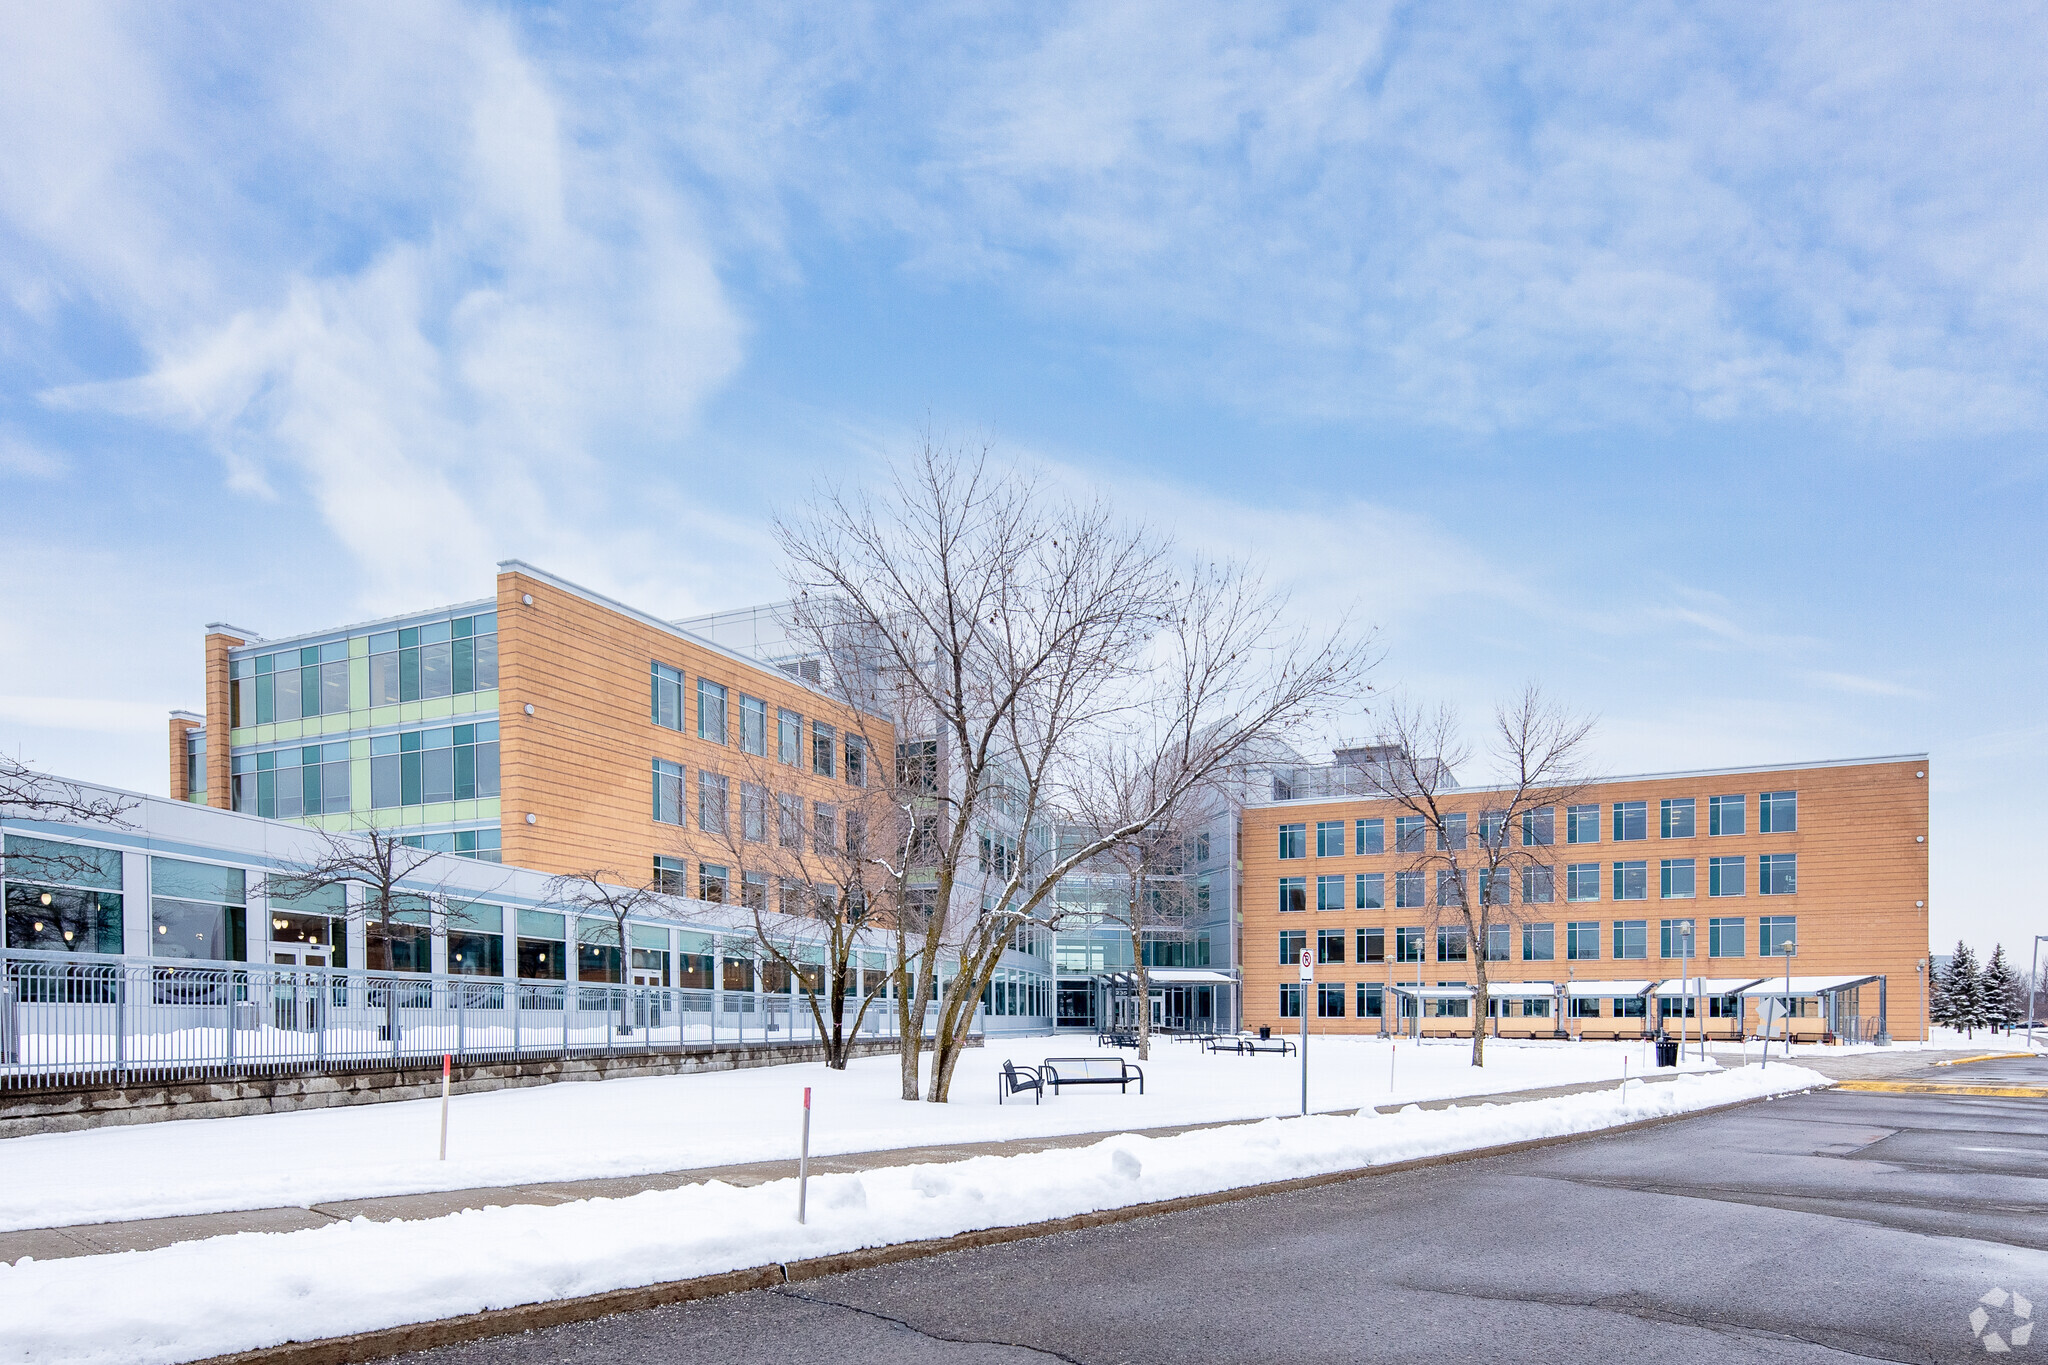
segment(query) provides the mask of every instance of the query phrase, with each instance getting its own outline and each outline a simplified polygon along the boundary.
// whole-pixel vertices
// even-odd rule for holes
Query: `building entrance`
[[[331,949],[324,945],[297,943],[277,943],[272,946],[272,965],[301,969],[278,973],[272,984],[273,1012],[276,1028],[316,1032],[323,1025],[325,973],[304,969],[325,968],[331,964]]]

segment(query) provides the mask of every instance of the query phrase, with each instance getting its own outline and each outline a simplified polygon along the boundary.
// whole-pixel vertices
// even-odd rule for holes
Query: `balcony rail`
[[[447,1055],[467,1063],[812,1043],[820,1037],[805,995],[254,964],[179,965],[161,960],[8,950],[0,959],[0,1091],[271,1074],[428,1067]],[[868,1007],[859,1038],[897,1037],[894,1002],[878,998]],[[847,999],[843,1017],[849,1029],[860,999]],[[937,1011],[927,1010],[924,1034],[933,1034]]]

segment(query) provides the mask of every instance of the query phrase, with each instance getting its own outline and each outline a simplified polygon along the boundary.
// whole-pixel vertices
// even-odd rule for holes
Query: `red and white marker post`
[[[807,1173],[811,1112],[811,1087],[805,1087],[803,1094],[802,1134],[800,1152],[799,1177],[799,1198],[798,1219],[800,1224],[806,1223],[807,1203]]]
[[[441,1100],[439,1159],[445,1162],[447,1145],[449,1096],[450,1092],[451,1059],[449,1054],[444,1054],[444,1062],[442,1079]]]

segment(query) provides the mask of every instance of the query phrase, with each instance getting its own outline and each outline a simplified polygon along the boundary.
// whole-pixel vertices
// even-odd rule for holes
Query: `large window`
[[[1504,906],[1509,904],[1513,872],[1506,868],[1480,868],[1477,873],[1479,901],[1485,905]]]
[[[1278,940],[1279,964],[1289,966],[1296,965],[1307,941],[1306,930],[1284,930],[1279,933]]]
[[[1761,833],[1788,833],[1797,831],[1797,791],[1777,791],[1761,793],[1759,797],[1759,828]]]
[[[1385,1013],[1384,1000],[1384,986],[1379,983],[1358,983],[1356,987],[1356,1010],[1359,1018],[1383,1018]]]
[[[1696,894],[1696,859],[1662,859],[1660,873],[1660,897],[1665,899],[1678,898],[1693,898]]]
[[[1620,960],[1638,960],[1647,958],[1647,921],[1641,920],[1614,921],[1613,930],[1613,956]]]
[[[1553,923],[1525,923],[1523,927],[1523,947],[1522,956],[1524,961],[1555,961],[1555,927]]]
[[[679,765],[655,758],[652,763],[653,771],[653,795],[652,816],[655,821],[680,826],[685,825],[684,769]]]
[[[1713,917],[1709,923],[1709,956],[1717,958],[1725,957],[1738,958],[1746,956],[1746,920],[1740,917]]]
[[[368,704],[378,706],[491,690],[499,684],[495,612],[481,614],[371,635],[368,639]]]
[[[1355,823],[1355,852],[1360,855],[1377,855],[1385,852],[1385,822],[1383,818],[1357,819]]]
[[[1425,847],[1426,819],[1421,816],[1398,816],[1396,822],[1396,852],[1423,852]]]
[[[866,776],[865,741],[858,735],[850,733],[843,738],[844,775],[846,783],[856,786],[865,786]],[[999,801],[997,807],[1012,815],[1016,812]]]
[[[1468,935],[1463,927],[1439,926],[1436,933],[1437,949],[1436,955],[1439,962],[1468,961]]]
[[[1645,801],[1613,802],[1612,811],[1613,837],[1615,841],[1639,841],[1647,838],[1647,810]]]
[[[1396,960],[1400,962],[1419,962],[1424,960],[1425,940],[1425,928],[1421,926],[1405,926],[1396,929]]]
[[[1318,857],[1332,857],[1345,855],[1346,849],[1346,836],[1345,821],[1317,821],[1316,830],[1316,852]]]
[[[1298,912],[1305,911],[1307,894],[1305,877],[1285,877],[1279,879],[1279,892],[1278,903],[1280,912]]]
[[[162,857],[150,858],[151,895],[151,954],[160,958],[246,961],[246,891],[244,870]]]
[[[517,940],[517,974],[520,979],[544,981],[565,980],[567,973],[567,943],[566,916],[554,913],[519,909],[516,916]],[[550,996],[539,996],[540,1000],[552,1000]]]
[[[1486,927],[1486,949],[1485,956],[1487,961],[1510,961],[1512,940],[1512,926],[1504,924],[1491,924]]]
[[[1317,886],[1317,910],[1322,911],[1343,910],[1346,906],[1347,878],[1342,874],[1330,875],[1320,875],[1316,878]]]
[[[1440,851],[1464,851],[1468,835],[1466,813],[1443,813],[1437,833],[1436,847]]]
[[[1381,873],[1357,874],[1355,881],[1355,909],[1380,909],[1385,907],[1385,874]]]
[[[1441,907],[1464,907],[1465,874],[1462,868],[1454,869],[1438,869],[1436,879],[1436,904]]]
[[[1345,954],[1347,931],[1340,929],[1317,931],[1317,962],[1321,964],[1341,964],[1346,960]]]
[[[1306,858],[1306,825],[1302,823],[1281,824],[1278,829],[1278,857],[1282,859]]]
[[[1690,946],[1685,941],[1693,921],[1681,918],[1668,918],[1660,921],[1660,958],[1679,959],[1701,956],[1700,947],[1695,934],[1695,940]]]
[[[1571,960],[1597,960],[1600,956],[1600,934],[1601,924],[1597,921],[1568,922],[1567,929],[1567,958]]]
[[[683,859],[655,854],[653,861],[653,873],[652,882],[655,890],[666,895],[683,896],[688,894],[687,866]]]
[[[837,772],[837,733],[834,727],[814,719],[812,723],[812,769],[815,775],[834,778]]]
[[[1647,900],[1647,865],[1645,860],[1616,861],[1612,866],[1612,894],[1614,901]]]
[[[768,707],[764,700],[743,695],[739,698],[740,722],[740,747],[744,753],[766,757],[768,750]]]
[[[1746,796],[1738,794],[1709,797],[1709,812],[1710,836],[1743,835],[1746,830]]]
[[[206,738],[204,734],[187,734],[185,753],[187,799],[202,803],[207,789],[206,748]]]
[[[699,868],[699,899],[716,903],[727,903],[730,898],[730,879],[728,866],[701,862]]]
[[[802,718],[798,713],[787,709],[777,708],[777,759],[782,764],[801,767],[803,761],[802,750]]]
[[[657,662],[651,662],[651,717],[655,724],[680,732],[684,729],[683,675],[677,670]]]
[[[498,797],[499,793],[499,723],[485,722],[371,737],[370,742],[371,807],[379,808]]]
[[[750,842],[765,842],[768,837],[768,794],[767,789],[755,783],[741,782],[741,799],[742,811],[741,832],[743,840]]]
[[[1661,838],[1690,838],[1695,836],[1695,811],[1696,803],[1694,798],[1666,798],[1661,801]]]
[[[1572,901],[1598,901],[1600,894],[1600,866],[1596,863],[1581,863],[1567,865],[1567,900]]]
[[[353,803],[349,741],[341,741],[234,755],[232,762],[232,796],[234,809],[270,818],[292,818],[350,811]],[[492,781],[495,786],[495,743],[492,750]]]
[[[728,692],[725,686],[700,677],[697,686],[698,715],[696,732],[698,738],[723,745],[728,742],[727,709]]]
[[[1555,868],[1547,865],[1532,865],[1522,868],[1522,899],[1529,904],[1549,904],[1555,901]]]
[[[1384,927],[1356,929],[1356,960],[1360,963],[1379,963],[1385,961],[1386,940]]]
[[[727,830],[727,816],[729,800],[729,781],[725,776],[700,770],[698,774],[698,828],[708,833],[724,834]]]
[[[1546,806],[1525,811],[1522,816],[1521,842],[1525,846],[1550,846],[1554,844],[1555,830],[1555,807]]]
[[[1318,1008],[1318,1018],[1340,1018],[1345,1016],[1345,1005],[1346,987],[1340,983],[1319,983],[1317,988]]]
[[[1758,859],[1758,887],[1760,895],[1793,895],[1797,889],[1797,854],[1762,854]]]
[[[123,950],[122,858],[118,852],[9,834],[4,841],[6,882],[4,942],[6,947],[45,951],[120,954]]]
[[[1425,886],[1423,872],[1419,870],[1404,870],[1396,873],[1396,908],[1419,908],[1425,904]]]
[[[1759,956],[1768,957],[1781,954],[1789,944],[1797,951],[1796,916],[1766,916],[1759,918]]]
[[[776,800],[777,836],[778,846],[786,849],[801,850],[803,846],[804,806],[802,798],[793,794],[777,793]],[[829,847],[824,852],[831,851]]]
[[[1302,1014],[1302,983],[1297,981],[1282,983],[1279,990],[1279,1013],[1281,1018],[1300,1018]]]
[[[1567,844],[1597,843],[1600,837],[1600,808],[1596,803],[1568,806],[1567,817]]]
[[[1745,872],[1746,858],[1741,856],[1728,857],[1716,857],[1709,859],[1709,894],[1713,897],[1739,897],[1745,895]]]

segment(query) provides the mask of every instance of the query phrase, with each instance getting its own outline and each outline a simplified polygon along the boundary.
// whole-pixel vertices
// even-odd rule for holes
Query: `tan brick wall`
[[[1783,969],[1783,959],[1759,959],[1757,921],[1763,915],[1797,915],[1795,976],[1884,975],[1888,980],[1888,1023],[1895,1038],[1920,1037],[1923,999],[1915,964],[1928,954],[1928,766],[1924,759],[1597,782],[1576,799],[1601,806],[1601,841],[1568,846],[1564,811],[1556,813],[1557,901],[1543,906],[1511,906],[1511,919],[1556,923],[1556,961],[1522,962],[1519,926],[1514,931],[1510,961],[1487,964],[1492,981],[1661,979],[1679,975],[1679,961],[1659,958],[1659,921],[1691,917],[1699,924],[1694,976],[1755,978]],[[1378,1033],[1379,1021],[1355,1018],[1356,982],[1415,981],[1415,963],[1365,965],[1353,962],[1358,927],[1385,927],[1390,958],[1397,926],[1437,924],[1437,910],[1394,909],[1394,872],[1415,865],[1415,855],[1392,852],[1398,804],[1388,800],[1336,799],[1247,808],[1242,817],[1245,1023],[1299,1028],[1299,1019],[1279,1019],[1279,986],[1299,973],[1277,961],[1280,930],[1304,929],[1313,947],[1318,929],[1343,928],[1347,934],[1346,964],[1318,966],[1317,980],[1347,983],[1346,1018],[1317,1019],[1312,990],[1307,1004],[1311,1032]],[[1758,793],[1797,790],[1799,827],[1794,833],[1758,834]],[[1791,896],[1758,895],[1758,854],[1797,853],[1799,889]],[[1717,914],[1746,920],[1745,958],[1707,959],[1707,921]],[[1747,794],[1747,834],[1709,837],[1708,797]],[[1708,858],[1746,856],[1746,894],[1740,898],[1708,897]],[[1697,859],[1697,898],[1660,900],[1659,865],[1663,858]],[[1698,833],[1691,839],[1660,839],[1659,810],[1663,798],[1696,798]],[[1640,858],[1648,863],[1648,900],[1615,902],[1612,894],[1612,862]],[[1620,918],[1648,920],[1648,959],[1617,961],[1612,958],[1612,923]],[[1644,842],[1612,841],[1612,802],[1645,800],[1649,835]],[[1564,867],[1571,862],[1598,862],[1602,896],[1598,902],[1567,902]],[[1598,961],[1566,961],[1565,924],[1596,919],[1602,927]],[[1352,854],[1351,821],[1378,816],[1386,820],[1388,852],[1378,856]],[[1353,875],[1378,871],[1387,874],[1387,910],[1356,911]],[[1346,854],[1340,857],[1315,857],[1315,823],[1333,818],[1347,822]],[[1473,981],[1472,962],[1435,962],[1434,932],[1428,936],[1423,981]],[[1317,875],[1347,876],[1346,910],[1313,910]],[[1277,884],[1283,875],[1307,877],[1309,911],[1279,913]],[[1278,858],[1279,826],[1306,823],[1309,857],[1299,860]],[[1445,807],[1465,810],[1474,831],[1487,794],[1477,790]],[[1608,1018],[1582,1021],[1587,1034],[1633,1029],[1636,1022]],[[1424,1020],[1426,1032],[1469,1032],[1470,1020]],[[1544,1020],[1500,1020],[1502,1031],[1547,1030]],[[1859,1014],[1878,1013],[1877,985],[1862,987]],[[1819,1020],[1801,1020],[1794,1026],[1817,1032]],[[1424,876],[1430,900],[1434,901],[1434,872]],[[1728,1023],[1710,1019],[1709,1032],[1719,1034]]]
[[[243,639],[221,632],[211,632],[205,638],[205,710],[208,735],[207,756],[207,805],[226,810],[231,806],[231,756],[229,739],[232,711],[230,697],[229,651],[246,643]]]
[[[186,760],[187,738],[191,731],[204,728],[202,723],[174,715],[168,722],[169,735],[169,796],[175,800],[186,800],[190,797]],[[211,789],[211,778],[209,772],[209,792]]]
[[[701,646],[634,616],[522,572],[508,571],[498,578],[502,842],[504,862],[558,874],[609,867],[638,880],[651,876],[654,855],[689,857],[693,880],[698,860],[731,865],[729,845],[696,829],[696,775],[701,768],[725,773],[731,783],[730,819],[738,821],[741,780],[765,772],[776,790],[802,794],[806,801],[846,802],[853,791],[840,776],[819,778],[809,770],[809,721],[819,717],[842,733],[863,723],[870,737],[870,764],[893,759],[893,733],[873,718],[858,723],[843,708],[778,671]],[[654,821],[652,809],[652,761],[658,757],[689,769],[687,829]],[[655,724],[650,715],[650,665],[657,660],[684,674],[686,733]],[[696,682],[702,676],[728,687],[728,744],[696,739]],[[769,759],[741,755],[738,744],[740,694],[763,698],[769,705]],[[782,706],[805,717],[804,764],[794,768],[775,763],[775,711]]]

